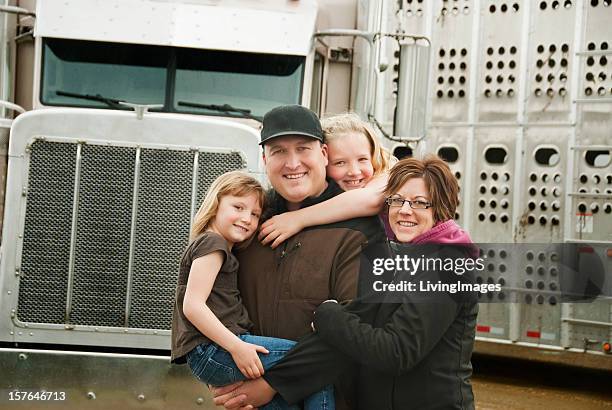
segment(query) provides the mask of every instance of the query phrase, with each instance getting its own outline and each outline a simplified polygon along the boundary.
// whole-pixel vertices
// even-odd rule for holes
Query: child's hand
[[[287,212],[273,217],[262,224],[258,238],[264,246],[271,242],[272,242],[271,247],[273,249],[292,236],[301,231],[304,227],[299,218],[292,212]]]
[[[244,376],[250,379],[255,379],[261,377],[264,373],[263,366],[256,352],[267,354],[270,352],[267,349],[261,346],[241,341],[230,353],[238,368]]]

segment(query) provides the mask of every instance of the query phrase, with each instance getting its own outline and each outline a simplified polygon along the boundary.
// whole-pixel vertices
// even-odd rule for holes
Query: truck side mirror
[[[424,138],[426,134],[426,112],[428,96],[429,70],[430,53],[431,47],[429,43],[423,40],[418,40],[412,43],[400,45],[399,70],[399,77],[396,109],[394,119],[394,136],[398,137],[403,140],[418,140]]]

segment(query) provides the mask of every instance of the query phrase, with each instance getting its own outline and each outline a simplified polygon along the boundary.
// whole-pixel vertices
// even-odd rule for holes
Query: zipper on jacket
[[[274,318],[275,328],[274,330],[275,334],[278,334],[278,315],[280,300],[280,295],[282,291],[283,276],[279,276],[279,281],[277,284],[277,291],[275,295],[274,306],[275,306],[274,313]],[[276,268],[279,269],[282,262],[286,256],[287,256],[295,250],[301,247],[301,242],[297,241],[294,246],[287,251],[287,242],[283,243],[283,248],[277,260]]]

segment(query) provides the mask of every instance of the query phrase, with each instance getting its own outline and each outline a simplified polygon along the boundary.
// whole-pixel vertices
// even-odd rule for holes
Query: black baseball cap
[[[320,141],[324,142],[320,120],[314,112],[300,105],[284,105],[275,108],[266,113],[263,119],[263,127],[261,131],[261,140],[260,145],[263,145],[271,139],[282,136],[290,135],[307,136]]]

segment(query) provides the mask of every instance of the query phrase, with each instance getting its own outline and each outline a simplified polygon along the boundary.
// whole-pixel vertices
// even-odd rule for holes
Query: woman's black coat
[[[360,363],[357,368],[356,409],[396,410],[413,409],[474,409],[474,401],[470,380],[472,369],[470,360],[473,348],[478,307],[476,297],[472,293],[452,294],[445,292],[428,292],[421,295],[404,292],[401,301],[371,293],[344,307],[334,303],[324,303],[316,311],[314,322],[317,332],[301,341],[280,363],[263,376],[288,402],[295,402],[327,384],[331,384],[355,362]],[[372,254],[362,259],[361,279],[362,291],[370,287],[371,279],[385,279],[372,276]],[[451,257],[466,257],[465,251],[458,252],[456,247],[445,247],[434,250],[429,246],[426,256]],[[434,283],[438,281],[451,283],[454,279],[442,272],[427,272],[426,277],[418,274],[409,279],[418,282],[419,276]],[[462,282],[470,282],[469,274],[461,276]],[[415,251],[412,247],[412,254],[423,255],[423,250]],[[396,274],[390,281],[400,282]]]

